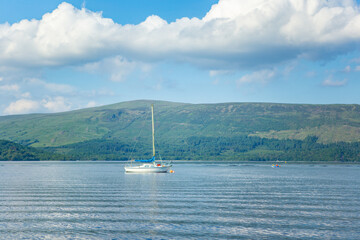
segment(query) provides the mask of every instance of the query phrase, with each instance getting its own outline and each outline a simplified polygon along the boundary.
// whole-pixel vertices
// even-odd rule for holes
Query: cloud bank
[[[102,17],[101,12],[93,12],[84,8],[78,9],[66,2],[62,3],[52,13],[47,13],[39,20],[23,20],[12,25],[5,23],[0,25],[0,66],[10,68],[37,68],[53,66],[83,65],[109,58],[116,58],[143,62],[166,61],[178,61],[193,64],[199,67],[214,70],[231,69],[262,68],[282,62],[299,58],[317,59],[326,59],[358,49],[360,38],[360,11],[356,1],[348,0],[253,0],[249,1],[229,0],[219,0],[202,19],[194,18],[183,18],[170,23],[158,16],[150,16],[143,22],[136,25],[119,25],[111,19]],[[113,77],[121,79],[121,75]]]

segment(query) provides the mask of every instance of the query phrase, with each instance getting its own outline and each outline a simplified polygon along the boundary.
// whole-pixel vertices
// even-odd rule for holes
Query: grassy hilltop
[[[32,114],[0,117],[0,138],[33,147],[45,149],[77,158],[100,159],[126,159],[131,155],[135,157],[145,157],[151,153],[151,125],[150,106],[153,102],[155,106],[155,114],[156,142],[163,157],[171,159],[208,159],[273,160],[294,157],[301,152],[308,152],[302,160],[317,158],[316,153],[326,156],[322,160],[332,160],[341,159],[357,161],[359,157],[355,149],[360,140],[360,105],[316,105],[294,104],[252,103],[191,104],[143,100],[137,101],[125,102],[99,107],[54,114]]]

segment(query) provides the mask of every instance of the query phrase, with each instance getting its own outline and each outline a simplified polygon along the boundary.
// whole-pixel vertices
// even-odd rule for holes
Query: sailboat
[[[155,158],[155,139],[154,118],[154,107],[152,103],[151,107],[152,119],[152,140],[153,154],[151,159],[141,160],[132,160],[129,165],[125,166],[125,172],[130,173],[164,173],[168,172],[171,166],[172,166],[171,163],[163,163],[163,161],[157,161]],[[134,161],[136,163],[140,163],[140,165],[134,164],[133,165]]]

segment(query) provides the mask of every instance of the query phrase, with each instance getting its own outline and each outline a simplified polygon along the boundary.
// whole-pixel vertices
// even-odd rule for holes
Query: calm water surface
[[[174,165],[175,174],[124,174],[123,163],[87,162],[0,162],[0,239],[7,239],[360,239],[360,165],[286,165],[276,169],[264,164],[200,163],[180,163]]]

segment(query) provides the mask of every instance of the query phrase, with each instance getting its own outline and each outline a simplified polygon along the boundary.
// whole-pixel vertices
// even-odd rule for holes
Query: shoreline
[[[231,160],[233,161],[228,160],[224,161],[218,160],[163,160],[166,161],[170,161],[173,163],[184,164],[189,163],[194,164],[198,163],[215,164],[274,164],[285,165],[299,164],[322,165],[360,165],[360,162],[342,162],[338,161],[334,162],[334,161],[330,162],[316,161],[294,161],[290,162],[278,161],[241,161]],[[76,163],[122,163],[126,164],[130,161],[116,160],[19,160],[14,161],[8,160],[0,160],[0,164],[9,162],[14,163],[18,162],[19,163],[49,163],[53,162]]]

